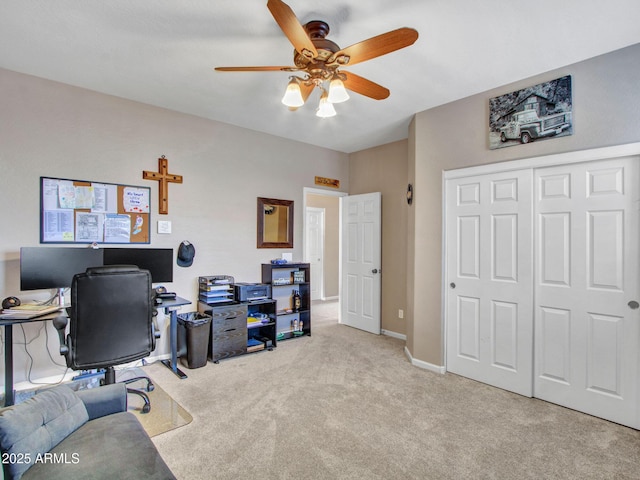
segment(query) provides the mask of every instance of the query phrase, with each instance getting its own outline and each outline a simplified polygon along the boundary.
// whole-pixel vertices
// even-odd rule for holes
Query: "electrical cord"
[[[69,367],[65,364],[61,364],[55,361],[49,347],[49,338],[47,326],[47,321],[39,327],[36,335],[31,340],[27,340],[27,335],[23,324],[19,324],[23,334],[24,342],[14,342],[23,345],[25,352],[29,359],[29,366],[27,372],[27,381],[34,385],[56,385],[62,383],[64,379],[69,371]],[[31,376],[35,360],[29,351],[28,346],[38,338],[39,338],[44,328],[45,334],[45,341],[47,353],[50,360],[54,365],[65,369],[60,380],[52,383],[48,382],[37,382],[32,380]],[[55,300],[59,298],[58,291],[46,300],[38,304],[40,305],[52,305]],[[159,361],[148,362],[143,358],[132,367],[141,367],[154,364]],[[4,342],[4,332],[0,330],[0,353],[3,353],[5,347]],[[70,289],[66,287],[63,291],[63,296]],[[157,330],[156,318],[154,314],[153,321]],[[125,366],[117,370],[126,370]]]
[[[23,345],[25,352],[29,358],[29,365],[27,373],[27,381],[34,385],[56,385],[62,383],[69,369],[66,365],[58,364],[53,358],[49,349],[48,342],[48,331],[46,328],[46,324],[41,325],[37,334],[31,340],[27,341],[27,336],[23,324],[20,324],[24,339]],[[31,375],[33,367],[35,361],[28,349],[28,346],[40,336],[44,328],[45,332],[46,349],[50,358],[54,365],[65,368],[65,369],[60,380],[56,382],[36,382],[31,379]]]
[[[56,288],[55,293],[51,294],[49,298],[41,302],[37,302],[38,305],[53,305],[55,300],[57,300],[59,296],[58,291]],[[63,296],[66,295],[66,291],[70,289],[66,288],[64,289],[63,290]]]

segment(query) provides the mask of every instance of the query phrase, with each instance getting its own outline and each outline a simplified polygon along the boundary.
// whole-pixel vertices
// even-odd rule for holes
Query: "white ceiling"
[[[314,92],[305,106],[292,113],[280,103],[290,74],[283,72],[213,72],[215,66],[292,65],[293,49],[262,0],[0,0],[0,67],[320,146],[344,152],[351,152],[406,138],[409,121],[414,113],[582,60],[640,42],[640,2],[636,0],[406,0],[286,0],[302,24],[317,19],[326,21],[332,29],[328,37],[343,48],[371,37],[403,26],[415,28],[420,35],[415,45],[345,69],[391,89],[390,97],[379,102],[353,93],[349,102],[336,105],[338,116],[324,120],[314,116],[319,94]]]

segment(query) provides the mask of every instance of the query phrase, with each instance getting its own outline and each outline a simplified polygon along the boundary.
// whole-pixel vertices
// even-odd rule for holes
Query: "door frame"
[[[441,303],[441,324],[443,352],[443,373],[447,371],[447,317],[448,313],[447,306],[447,271],[446,260],[448,252],[447,247],[446,222],[447,214],[446,202],[447,194],[447,180],[517,170],[542,168],[564,164],[582,163],[587,162],[640,154],[640,141],[621,145],[568,152],[482,165],[444,171],[442,175],[442,228]]]
[[[340,197],[349,196],[348,192],[320,189],[321,188],[303,187],[303,210],[304,214],[302,216],[303,222],[302,237],[303,258],[307,258],[307,249],[306,245],[307,239],[307,224],[306,219],[307,199],[307,195],[310,194],[334,197]],[[341,234],[341,226],[339,221],[339,238]],[[321,288],[324,296],[324,284]],[[338,291],[338,298],[340,295],[340,291]]]
[[[325,300],[324,283],[324,258],[325,224],[325,219],[326,209],[318,207],[305,207],[305,222],[304,226],[305,230],[305,241],[303,257],[305,262],[312,263],[308,255],[307,246],[307,229],[309,226],[306,221],[309,213],[313,212],[321,214],[322,223],[321,226],[321,244],[320,248],[321,254],[320,280],[318,288],[319,292],[318,295],[320,300]],[[313,301],[313,294],[312,299]]]

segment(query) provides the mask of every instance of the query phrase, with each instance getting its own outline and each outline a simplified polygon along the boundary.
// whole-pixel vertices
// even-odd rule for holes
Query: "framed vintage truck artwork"
[[[570,135],[573,133],[572,118],[572,81],[571,76],[565,76],[554,80],[536,85],[504,95],[490,99],[489,108],[489,142],[490,150],[509,146],[525,144],[536,141]]]

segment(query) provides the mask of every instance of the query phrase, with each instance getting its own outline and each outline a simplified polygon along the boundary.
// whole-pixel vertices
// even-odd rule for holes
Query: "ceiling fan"
[[[345,101],[349,98],[347,89],[373,99],[380,100],[387,98],[390,93],[388,89],[358,75],[341,70],[342,67],[354,65],[412,45],[418,39],[418,31],[410,28],[400,28],[371,38],[342,49],[332,41],[325,38],[329,32],[329,24],[318,20],[310,21],[303,26],[298,20],[291,8],[281,0],[267,0],[267,7],[282,30],[294,47],[293,66],[257,66],[235,67],[216,67],[215,71],[281,71],[302,73],[305,77],[291,76],[282,102],[293,111],[303,105],[313,90],[317,87],[321,90],[320,104],[316,114],[321,117],[328,117],[336,114],[333,104]],[[329,83],[329,90],[324,88],[325,81]]]

